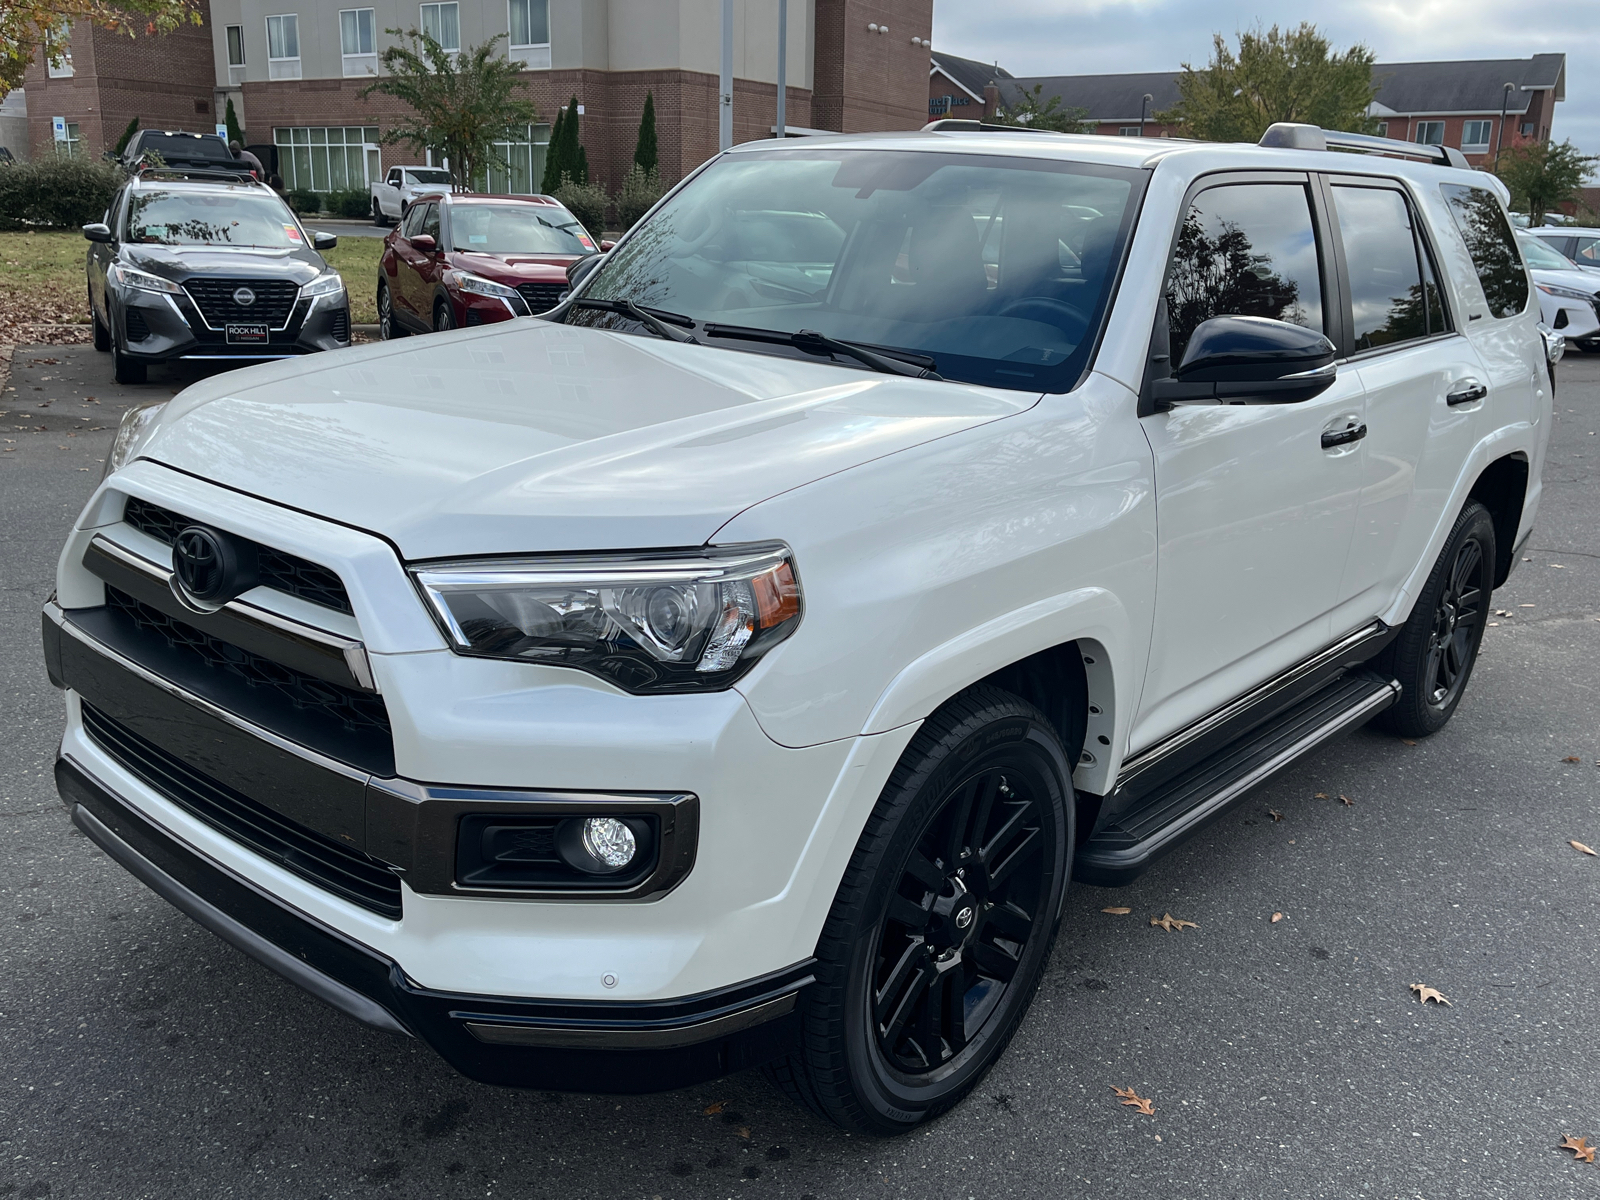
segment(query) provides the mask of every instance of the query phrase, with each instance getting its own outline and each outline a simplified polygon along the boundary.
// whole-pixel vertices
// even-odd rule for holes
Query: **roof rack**
[[[1280,122],[1270,126],[1258,142],[1261,147],[1293,148],[1323,151],[1332,148],[1347,149],[1428,159],[1449,167],[1468,169],[1470,164],[1460,150],[1450,147],[1409,142],[1356,133],[1326,131],[1316,125]]]
[[[260,183],[247,168],[236,171],[221,169],[142,165],[136,171],[139,178],[158,176],[189,180],[255,184]]]
[[[1063,134],[1064,131],[1031,128],[1024,125],[1009,125],[989,123],[973,119],[941,118],[927,123],[922,127],[922,131],[985,131],[1014,133],[1019,132],[1041,134]]]

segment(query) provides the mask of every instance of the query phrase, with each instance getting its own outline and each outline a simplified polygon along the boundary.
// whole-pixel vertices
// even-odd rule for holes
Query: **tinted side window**
[[[1490,190],[1456,184],[1442,184],[1441,189],[1469,251],[1491,313],[1499,319],[1516,315],[1526,308],[1530,296],[1527,278],[1513,234],[1497,197]]]
[[[419,233],[428,235],[434,238],[437,243],[441,240],[439,206],[435,204],[428,204]]]
[[[1352,306],[1354,348],[1357,352],[1442,332],[1440,301],[1430,270],[1424,280],[1424,261],[1404,195],[1395,190],[1345,186],[1334,186],[1335,207],[1346,259]]]
[[[1166,293],[1172,364],[1180,364],[1190,337],[1200,322],[1219,315],[1265,316],[1325,332],[1319,257],[1307,188],[1301,183],[1224,185],[1204,191],[1191,205],[1178,236]]]
[[[401,236],[409,239],[421,231],[421,224],[426,214],[426,206],[414,206],[408,210],[401,229]]]

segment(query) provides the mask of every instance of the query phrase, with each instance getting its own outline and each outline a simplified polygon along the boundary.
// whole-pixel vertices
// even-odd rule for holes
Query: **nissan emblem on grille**
[[[241,287],[234,291],[233,296],[235,303],[241,306],[249,306],[253,304],[256,298],[255,293],[250,289],[246,287]]]

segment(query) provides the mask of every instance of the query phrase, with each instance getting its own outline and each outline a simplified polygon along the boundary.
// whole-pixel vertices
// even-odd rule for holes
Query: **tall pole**
[[[1153,98],[1152,94],[1146,93],[1142,99],[1139,132],[1140,139],[1145,136],[1144,132],[1148,105],[1152,102]]]
[[[733,0],[722,0],[722,29],[721,66],[719,86],[719,150],[725,151],[731,148],[733,141],[732,126],[733,52]]]
[[[781,140],[786,137],[786,76],[787,0],[778,0],[777,80],[776,117],[776,137]]]
[[[1516,85],[1510,82],[1503,84],[1503,99],[1499,125],[1497,129],[1494,169],[1497,173],[1500,159],[1504,128],[1510,96]]]

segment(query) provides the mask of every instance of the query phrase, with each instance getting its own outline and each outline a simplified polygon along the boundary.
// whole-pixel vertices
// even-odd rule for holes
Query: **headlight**
[[[1546,294],[1562,298],[1578,300],[1590,304],[1595,298],[1593,294],[1584,292],[1579,290],[1540,282],[1535,285]]]
[[[340,293],[344,287],[341,276],[336,272],[327,272],[302,287],[299,294],[303,297],[313,297]]]
[[[127,464],[131,460],[146,434],[168,402],[164,400],[135,405],[124,412],[112,446],[107,456],[102,474],[103,479]]]
[[[173,294],[180,294],[182,289],[178,284],[164,278],[133,268],[121,263],[112,265],[108,273],[116,283],[126,287],[154,292]]]
[[[456,653],[577,668],[596,674],[633,693],[711,691],[728,687],[766,651],[793,633],[801,617],[802,598],[789,549],[781,544],[769,543],[692,551],[425,564],[411,570]]]
[[[461,270],[452,269],[444,273],[446,282],[453,285],[462,291],[470,293],[508,299],[520,297],[514,288],[494,282]]]

